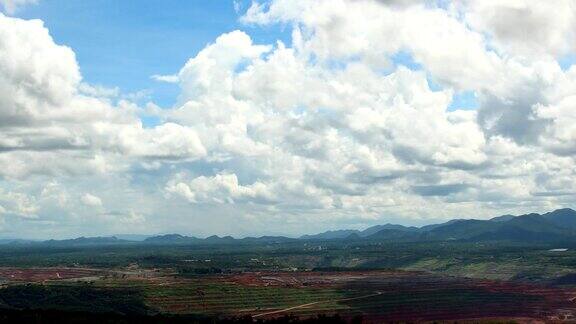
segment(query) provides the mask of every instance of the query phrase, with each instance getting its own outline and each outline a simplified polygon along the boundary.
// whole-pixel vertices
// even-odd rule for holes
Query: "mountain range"
[[[576,242],[576,211],[566,208],[543,214],[532,213],[518,216],[508,215],[499,216],[488,220],[466,219],[455,219],[444,223],[428,225],[420,227],[411,227],[394,224],[375,225],[364,230],[356,230],[348,229],[329,231],[312,235],[305,235],[298,238],[291,238],[280,236],[249,237],[238,239],[228,236],[220,237],[215,235],[205,238],[200,238],[175,234],[170,234],[153,236],[131,235],[122,235],[107,237],[83,237],[65,240],[32,241],[18,240],[0,240],[0,244],[38,244],[54,246],[69,246],[128,244],[153,244],[157,245],[186,244],[273,244],[302,241],[389,241],[408,242],[431,241],[465,241],[472,242],[495,241],[530,242]]]
[[[448,241],[452,240],[477,242],[482,241],[506,241],[529,242],[576,241],[576,211],[566,208],[543,214],[535,213],[517,216],[507,215],[492,218],[488,220],[462,219],[451,220],[445,223],[429,225],[418,228],[390,224],[375,226],[362,231],[353,231],[344,236],[346,231],[327,232],[314,235],[305,236],[301,239],[315,240],[336,239],[338,234],[340,239],[392,241]]]

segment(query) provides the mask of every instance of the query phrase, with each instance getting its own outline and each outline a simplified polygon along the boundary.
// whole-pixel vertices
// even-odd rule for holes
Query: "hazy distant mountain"
[[[386,230],[390,230],[402,232],[413,232],[418,231],[418,227],[408,227],[400,225],[392,224],[386,224],[382,225],[378,225],[370,227],[360,232],[360,236],[363,237],[367,237],[375,234],[381,231]]]
[[[5,245],[24,244],[28,244],[37,243],[38,241],[29,240],[19,239],[0,239],[0,245]]]
[[[125,235],[108,237],[82,237],[64,240],[51,240],[39,242],[13,239],[0,239],[0,244],[40,244],[60,246],[76,246],[126,244],[279,244],[293,242],[300,240],[385,241],[443,241],[452,240],[475,241],[508,241],[531,242],[559,242],[576,241],[576,211],[566,208],[540,215],[535,213],[517,216],[505,215],[486,220],[466,219],[456,219],[444,223],[429,225],[418,228],[392,224],[379,225],[370,227],[362,231],[356,230],[343,230],[329,231],[313,235],[304,235],[298,239],[276,236],[249,237],[238,239],[228,236],[221,237],[214,235],[203,239],[177,234],[171,234],[152,236]]]
[[[505,215],[496,217],[490,219],[490,221],[497,222],[505,222],[510,220],[516,217],[517,216],[511,215]]]
[[[576,211],[568,208],[560,209],[541,215],[546,219],[555,224],[559,226],[572,229],[576,229]]]
[[[419,240],[420,236],[419,232],[415,230],[397,229],[390,229],[386,228],[363,238],[372,240],[395,241],[410,241]]]
[[[567,240],[574,236],[575,231],[563,228],[551,222],[541,215],[535,214],[529,214],[527,215],[519,216],[506,222],[498,223],[496,227],[477,236],[470,239],[477,241],[494,240],[521,241],[526,242],[542,242]]]
[[[144,240],[144,243],[161,244],[228,244],[251,243],[265,243],[269,244],[278,243],[283,243],[297,240],[279,236],[248,237],[240,239],[236,239],[230,236],[218,237],[220,236],[215,235],[202,239],[194,237],[185,236],[178,234],[168,234],[166,235],[162,235],[150,237]]]
[[[148,243],[160,243],[164,244],[179,243],[186,243],[193,242],[199,240],[198,238],[185,236],[178,234],[164,234],[166,235],[161,235],[149,237],[144,240],[143,242]]]
[[[325,232],[317,235],[309,235],[302,238],[318,238],[323,239],[340,238],[347,233],[346,240],[357,240],[361,239],[391,241],[426,241],[449,240],[484,241],[490,240],[499,241],[505,241],[542,242],[576,240],[576,211],[569,209],[560,209],[543,215],[533,213],[519,216],[507,215],[496,217],[489,220],[457,219],[443,223],[424,226],[420,228],[389,224],[374,226],[363,231],[347,230]]]
[[[95,245],[118,244],[127,243],[130,241],[121,240],[116,237],[112,236],[113,237],[81,237],[73,239],[57,240],[49,240],[41,242],[42,244],[55,245]]]
[[[454,219],[444,223],[427,225],[419,228],[420,231],[423,232],[429,231],[439,227],[450,225],[457,222],[463,221],[466,219]]]
[[[570,209],[564,209],[541,215],[536,213],[512,217],[502,217],[485,221],[483,220],[462,220],[434,228],[423,233],[420,239],[433,240],[468,240],[475,241],[496,240],[519,241],[549,241],[576,240],[576,212]]]
[[[204,243],[218,244],[227,243],[232,243],[236,240],[231,236],[228,236],[220,237],[216,235],[215,235],[208,237],[203,240]]]
[[[381,231],[386,230],[392,230],[402,232],[413,232],[418,231],[418,227],[407,227],[402,225],[392,224],[385,224],[383,225],[379,225],[373,226],[361,231],[359,230],[341,230],[327,231],[322,233],[311,235],[304,235],[300,237],[300,239],[309,240],[320,240],[343,239],[349,239],[357,237],[368,237],[373,235]]]
[[[264,236],[260,237],[247,237],[239,240],[244,243],[248,243],[252,242],[259,243],[269,243],[267,244],[283,243],[297,241],[297,239],[289,238],[282,236]]]
[[[458,220],[453,222],[447,223],[444,225],[432,228],[422,233],[421,238],[425,240],[462,240],[477,236],[489,231],[501,223],[482,220]]]
[[[300,239],[309,240],[320,240],[339,239],[343,239],[348,237],[352,234],[357,234],[361,232],[357,230],[336,230],[334,231],[327,231],[322,233],[311,235],[304,235],[300,237]]]
[[[138,242],[143,241],[148,238],[152,236],[153,235],[148,235],[130,234],[114,234],[113,236],[118,238],[119,239],[123,240],[130,241]]]

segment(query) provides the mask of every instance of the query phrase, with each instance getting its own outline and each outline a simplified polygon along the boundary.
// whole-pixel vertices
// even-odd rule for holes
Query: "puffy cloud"
[[[101,129],[105,134],[110,133],[115,135],[115,138],[111,141],[115,143],[115,146],[127,155],[132,156],[149,159],[195,159],[205,155],[206,151],[196,133],[193,129],[188,128],[172,123],[164,123],[152,129],[144,129],[140,126],[130,127],[123,127],[117,130],[113,130]]]
[[[224,34],[217,38],[214,44],[210,44],[205,48],[195,57],[187,62],[180,72],[178,77],[181,82],[181,86],[183,91],[180,99],[183,101],[195,98],[208,92],[216,92],[225,93],[230,90],[231,75],[237,67],[241,64],[257,57],[270,50],[270,46],[253,45],[250,37],[242,31],[235,31],[230,33]]]
[[[117,91],[83,83],[72,49],[55,44],[40,21],[26,21],[0,16],[0,80],[0,175],[3,179],[0,200],[5,215],[36,217],[48,222],[69,222],[82,229],[89,221],[112,231],[131,223],[136,230],[157,232],[194,230],[189,224],[203,222],[205,233],[250,234],[274,229],[295,233],[327,225],[360,224],[381,219],[422,225],[432,216],[444,218],[541,211],[573,204],[576,142],[575,119],[576,68],[562,70],[555,57],[574,50],[565,44],[572,32],[571,1],[560,1],[561,19],[546,24],[542,17],[551,17],[558,7],[524,1],[467,1],[456,4],[433,1],[319,0],[274,0],[262,5],[255,1],[241,21],[253,24],[284,24],[292,28],[292,43],[256,44],[248,34],[239,30],[225,33],[194,55],[174,75],[152,77],[160,81],[178,83],[182,91],[174,108],[162,109],[152,104],[141,108]],[[449,107],[461,91],[472,91],[479,102],[479,110],[454,110]],[[538,24],[544,24],[531,38],[521,33],[510,33],[500,18],[531,30]],[[159,117],[159,126],[145,127],[139,118],[145,115]],[[418,64],[407,68],[397,57],[402,52]],[[91,193],[70,200],[71,192]]]
[[[377,67],[387,66],[391,56],[401,50],[409,51],[416,60],[424,65],[438,81],[461,88],[474,89],[486,84],[488,80],[499,74],[499,60],[495,53],[486,51],[484,40],[481,34],[469,29],[449,12],[435,6],[383,6],[379,1],[363,0],[351,1],[341,0],[329,1],[277,0],[266,6],[256,3],[248,10],[244,18],[247,23],[267,24],[279,22],[296,24],[298,33],[301,29],[303,35],[298,34],[296,45],[324,60],[360,58],[370,65]]]
[[[562,0],[549,2],[522,0],[468,0],[462,2],[466,19],[472,27],[489,35],[491,41],[500,51],[527,56],[550,54],[556,56],[576,50],[573,40],[576,36],[576,3],[572,0]]]
[[[573,110],[576,104],[576,95],[569,95],[556,102],[548,105],[536,104],[533,109],[534,109],[535,118],[546,122],[543,134],[540,138],[540,144],[554,153],[561,155],[576,155],[576,115]]]
[[[57,117],[66,109],[65,104],[72,98],[81,78],[73,51],[66,47],[56,45],[41,21],[37,20],[27,21],[5,17],[0,14],[0,50],[2,54],[0,58],[0,64],[2,68],[0,76],[0,104],[3,108],[0,112],[3,127],[29,124],[35,121],[49,121],[53,118]]]
[[[81,198],[81,202],[85,205],[89,207],[98,207],[102,206],[102,200],[98,197],[89,193],[85,193]]]
[[[289,1],[277,0],[265,5],[254,3],[243,18],[244,22],[260,24],[288,23],[294,26],[292,48],[280,43],[273,49],[260,52],[242,33],[225,34],[229,42],[255,47],[252,51],[259,53],[239,64],[215,55],[216,45],[207,46],[214,63],[194,58],[194,71],[208,70],[213,66],[228,68],[218,71],[224,86],[212,87],[211,82],[197,83],[210,78],[198,73],[185,75],[186,67],[180,72],[182,88],[200,90],[183,97],[182,105],[170,113],[170,118],[196,129],[208,148],[208,156],[217,152],[220,159],[235,161],[229,168],[235,177],[252,177],[251,183],[262,183],[281,200],[274,205],[279,212],[289,213],[301,207],[294,203],[293,192],[306,192],[309,199],[327,203],[303,208],[305,214],[318,207],[334,217],[355,211],[367,215],[394,213],[405,215],[421,215],[439,204],[466,205],[472,211],[510,208],[515,204],[524,208],[546,208],[559,199],[542,199],[535,174],[554,174],[552,165],[561,159],[550,143],[536,148],[552,137],[570,144],[570,133],[551,133],[556,114],[548,103],[556,102],[570,92],[570,77],[550,57],[528,60],[513,49],[490,50],[493,41],[482,27],[470,28],[463,19],[472,19],[431,2],[400,6],[379,1]],[[213,186],[170,181],[167,189],[198,203],[197,194],[206,195],[201,201],[231,203],[241,190],[221,190],[220,175],[196,178]],[[463,89],[475,90],[481,105],[479,111],[447,111],[454,93]],[[415,72],[402,67],[388,70],[395,54],[407,50],[426,72]],[[431,90],[430,79],[441,82],[445,90]],[[422,207],[410,210],[414,203]]]
[[[99,206],[101,193],[96,191],[81,197],[76,201],[69,199],[70,195],[52,180],[82,187],[87,178],[114,176],[145,164],[155,164],[160,165],[178,160],[185,162],[197,160],[207,154],[194,129],[173,123],[163,123],[155,127],[144,127],[139,116],[146,114],[158,114],[159,110],[149,106],[142,108],[124,99],[117,89],[108,89],[83,83],[74,53],[70,48],[56,44],[41,21],[10,18],[0,14],[0,182],[0,188],[6,188],[0,199],[4,214],[39,220],[35,223],[48,222],[54,224],[69,222],[81,222],[82,216],[94,216],[82,206]],[[142,222],[145,218],[140,210],[131,214],[124,210],[119,218]],[[19,231],[26,227],[13,220],[13,226],[20,226]]]
[[[8,191],[0,189],[0,205],[2,205],[4,215],[5,214],[11,214],[23,218],[32,219],[37,218],[38,207],[37,202],[35,198],[25,193],[13,191]]]
[[[26,177],[31,174],[85,174],[122,169],[126,164],[126,160],[118,159],[117,153],[129,158],[162,159],[194,159],[205,155],[205,149],[193,130],[171,123],[163,124],[153,128],[144,128],[138,116],[145,110],[123,99],[113,106],[109,97],[118,97],[118,90],[91,86],[81,82],[81,77],[74,53],[71,49],[55,44],[40,20],[28,21],[0,16],[0,104],[0,175],[12,178]]]
[[[433,5],[387,6],[371,1],[306,2],[277,0],[265,5],[253,4],[243,21],[260,24],[294,23],[292,48],[280,43],[273,48],[254,45],[246,34],[239,32],[225,34],[189,61],[179,74],[183,93],[180,106],[168,113],[167,118],[195,129],[207,149],[209,159],[226,164],[227,173],[206,174],[190,178],[178,176],[168,181],[166,191],[194,203],[214,205],[247,204],[252,214],[278,214],[287,219],[294,213],[316,217],[330,216],[333,220],[360,217],[379,217],[383,214],[400,215],[415,220],[441,207],[447,215],[459,216],[467,209],[471,214],[550,208],[554,203],[565,203],[556,185],[544,190],[544,174],[552,177],[561,158],[528,145],[540,144],[552,116],[544,117],[540,102],[555,102],[569,91],[569,79],[554,61],[547,59],[531,61],[491,51],[483,32],[470,29],[452,12]],[[454,94],[462,89],[473,89],[482,103],[479,111],[447,111]],[[388,66],[399,50],[408,51],[428,73],[401,67],[382,73],[382,67]],[[443,90],[431,90],[430,78],[448,86]],[[212,81],[215,74],[221,82]]]
[[[266,185],[260,182],[258,182],[248,185],[240,185],[236,174],[218,174],[213,177],[208,177],[202,176],[195,178],[188,183],[172,180],[166,188],[168,192],[175,193],[180,195],[192,202],[197,203],[205,202],[210,203],[233,203],[237,200],[250,199],[255,199],[263,201],[270,201],[274,199]]]

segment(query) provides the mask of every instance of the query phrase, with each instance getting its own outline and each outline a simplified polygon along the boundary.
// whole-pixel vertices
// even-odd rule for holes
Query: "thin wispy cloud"
[[[0,0],[0,7],[8,14],[14,14],[21,8],[25,6],[30,5],[36,4],[39,0]]]

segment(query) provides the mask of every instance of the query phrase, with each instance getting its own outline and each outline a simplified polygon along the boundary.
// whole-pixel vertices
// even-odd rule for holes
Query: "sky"
[[[198,236],[302,235],[332,229],[359,228],[386,223],[422,225],[458,218],[480,218],[576,207],[576,0],[541,1],[519,0],[259,0],[255,1],[99,0],[0,0],[0,237],[45,239],[100,235],[177,233]]]

